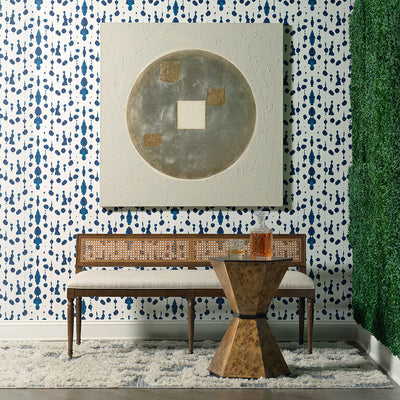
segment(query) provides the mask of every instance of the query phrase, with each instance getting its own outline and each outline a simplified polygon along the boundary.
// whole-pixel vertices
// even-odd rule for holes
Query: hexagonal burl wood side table
[[[271,377],[288,374],[289,370],[267,322],[266,313],[271,302],[290,263],[291,259],[275,258],[256,258],[244,257],[239,259],[229,258],[210,258],[211,263],[232,308],[234,316],[210,364],[208,369],[212,374],[222,377],[235,377],[248,378]]]

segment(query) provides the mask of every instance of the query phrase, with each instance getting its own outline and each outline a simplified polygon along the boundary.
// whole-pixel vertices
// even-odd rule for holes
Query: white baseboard
[[[378,365],[383,368],[388,375],[398,384],[400,384],[400,359],[392,354],[389,349],[380,342],[373,336],[367,331],[361,327],[362,326],[357,325],[357,342]]]
[[[187,339],[187,321],[138,321],[82,321],[82,339],[124,339],[128,338],[143,339]],[[6,340],[15,339],[20,340],[24,339],[31,340],[65,340],[67,336],[67,321],[1,321],[0,326],[0,340]],[[315,321],[313,335],[314,341],[323,340],[349,340],[355,341],[357,337],[357,324],[352,321],[339,321],[331,322]],[[220,340],[228,327],[230,321],[210,320],[195,320],[195,340],[209,339]],[[269,324],[274,335],[279,341],[298,340],[298,321],[270,321]]]

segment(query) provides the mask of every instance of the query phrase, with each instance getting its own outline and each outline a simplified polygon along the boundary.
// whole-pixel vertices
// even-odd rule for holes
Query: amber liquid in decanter
[[[251,257],[266,257],[271,258],[273,254],[272,243],[273,238],[272,236],[272,232],[262,233],[253,232],[250,234],[251,250]]]

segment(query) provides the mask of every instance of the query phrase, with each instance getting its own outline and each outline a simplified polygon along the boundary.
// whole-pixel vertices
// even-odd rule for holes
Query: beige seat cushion
[[[201,269],[197,270],[112,270],[94,270],[94,269],[76,274],[70,281],[67,286],[68,288],[85,289],[177,289],[195,288],[220,289],[221,286],[215,273],[212,269],[208,270]],[[314,289],[314,282],[310,277],[298,271],[290,270],[286,273],[278,289]]]
[[[67,286],[68,288],[85,289],[180,289],[193,288],[220,289],[221,287],[218,279],[213,270],[169,270],[94,270],[84,271],[77,274],[71,279]]]
[[[314,281],[307,275],[301,272],[294,270],[288,270],[285,274],[278,289],[314,289]]]

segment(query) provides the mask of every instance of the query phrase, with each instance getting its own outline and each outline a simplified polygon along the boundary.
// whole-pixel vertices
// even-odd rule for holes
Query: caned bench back
[[[227,254],[227,239],[243,239],[245,243],[245,255],[250,255],[250,235],[226,234],[153,234],[149,235],[139,234],[77,234],[76,263],[76,272],[81,272],[83,267],[109,267],[116,266],[120,267],[169,266],[194,268],[198,267],[211,266],[208,258],[223,256]],[[286,234],[273,234],[273,252],[275,256],[293,259],[291,266],[298,267],[303,273],[306,269],[306,244],[305,235],[301,234],[290,235]]]

